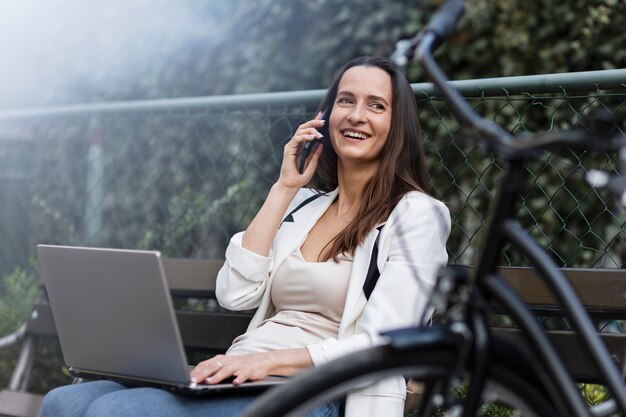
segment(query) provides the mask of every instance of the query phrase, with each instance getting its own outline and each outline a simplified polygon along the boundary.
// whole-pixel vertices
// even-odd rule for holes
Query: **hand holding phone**
[[[324,136],[320,139],[315,139],[308,141],[299,146],[298,152],[296,156],[296,165],[300,174],[304,172],[307,159],[315,147],[314,145],[317,143],[322,143],[328,140],[329,131],[328,126],[329,122],[328,121],[331,111],[331,107],[327,107],[323,112],[320,118],[321,120],[325,120],[326,122],[323,127],[319,128],[318,131]]]

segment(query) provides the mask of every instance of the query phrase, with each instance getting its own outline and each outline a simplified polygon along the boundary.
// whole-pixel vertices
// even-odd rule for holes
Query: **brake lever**
[[[391,55],[390,58],[401,70],[404,74],[406,72],[406,68],[412,60],[414,56],[414,52],[416,47],[419,43],[421,38],[421,32],[413,38],[409,38],[401,39],[396,42],[396,46],[394,51]]]
[[[589,170],[586,175],[586,180],[592,187],[600,189],[605,189],[611,193],[619,202],[622,206],[626,207],[626,176],[624,176],[624,169],[626,166],[626,144],[622,143],[619,153],[618,170],[619,174],[610,174],[605,171],[593,169]],[[622,134],[623,143],[625,137]]]
[[[588,184],[595,188],[607,190],[617,199],[622,206],[626,207],[626,178],[618,175],[612,175],[604,171],[593,169],[588,171],[585,177]]]

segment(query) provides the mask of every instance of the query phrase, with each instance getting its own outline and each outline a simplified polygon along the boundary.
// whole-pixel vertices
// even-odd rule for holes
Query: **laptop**
[[[175,392],[193,395],[246,390],[260,390],[285,382],[286,378],[270,376],[264,380],[249,382],[236,386],[229,382],[212,385],[190,383],[189,372],[193,367],[188,365],[160,254],[156,251],[127,250],[43,245],[38,245],[37,250],[42,272],[65,363],[72,376],[89,379],[109,379],[131,386],[150,386],[168,389]]]

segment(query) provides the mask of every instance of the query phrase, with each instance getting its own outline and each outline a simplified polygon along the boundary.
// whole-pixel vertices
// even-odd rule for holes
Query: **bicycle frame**
[[[519,197],[524,188],[523,173],[523,160],[508,161],[508,169],[500,183],[494,214],[489,225],[484,245],[474,279],[474,283],[481,294],[485,294],[487,298],[497,300],[508,314],[512,316],[524,332],[531,347],[552,379],[552,387],[557,391],[551,393],[553,400],[570,415],[585,416],[589,413],[565,365],[536,320],[521,298],[497,274],[497,265],[502,253],[501,249],[506,241],[530,260],[531,265],[537,269],[542,280],[547,283],[557,299],[563,304],[565,310],[576,325],[576,330],[593,334],[591,338],[597,338],[592,323],[584,311],[584,307],[573,291],[566,278],[537,242],[528,235],[513,219]],[[602,345],[602,350],[590,352],[598,364],[598,358],[606,348]],[[477,393],[482,388],[480,380],[473,382],[478,384]]]
[[[513,318],[519,323],[536,355],[547,369],[558,395],[551,395],[553,401],[565,409],[570,415],[587,416],[589,412],[563,362],[532,314],[521,299],[496,273],[504,242],[508,241],[527,258],[564,309],[592,360],[597,366],[622,413],[626,416],[626,392],[622,378],[595,329],[580,300],[562,272],[541,246],[531,238],[513,220],[518,199],[524,187],[523,163],[530,150],[542,150],[515,141],[511,135],[492,122],[480,117],[453,87],[447,84],[448,79],[432,57],[433,46],[442,41],[441,35],[448,36],[462,12],[462,2],[456,1],[446,5],[447,9],[434,18],[429,25],[434,27],[422,33],[416,49],[416,56],[428,76],[439,89],[444,99],[457,118],[479,132],[486,140],[488,147],[507,160],[509,168],[501,182],[493,216],[490,222],[478,267],[472,283],[478,292],[498,301]],[[474,355],[475,378],[471,382],[464,415],[471,415],[475,412],[477,396],[472,394],[481,392],[486,366],[485,361],[480,358],[490,347],[482,340]],[[484,323],[476,317],[477,313],[472,311],[469,322],[475,335],[480,335],[479,339],[483,339]],[[572,135],[553,142],[549,146],[581,145],[579,136]],[[438,27],[444,24],[448,25],[443,30]]]

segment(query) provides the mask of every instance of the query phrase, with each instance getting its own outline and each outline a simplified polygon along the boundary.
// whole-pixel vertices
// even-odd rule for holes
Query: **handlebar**
[[[465,8],[463,0],[450,0],[443,4],[440,8],[430,20],[423,32],[430,32],[434,37],[434,49],[450,37],[454,31],[460,19],[464,13]]]
[[[415,49],[422,42],[422,35],[428,33],[434,37],[433,46],[433,50],[450,37],[457,25],[464,12],[464,4],[463,0],[449,0],[440,7],[424,29],[424,30],[412,38],[408,39],[402,39],[396,43],[396,48],[391,58],[403,71],[406,66],[413,58]]]

